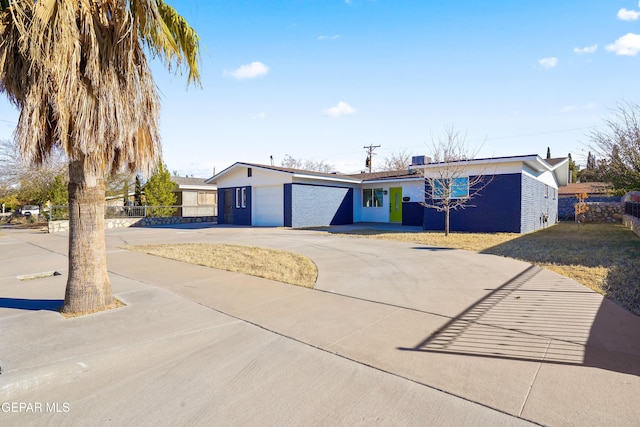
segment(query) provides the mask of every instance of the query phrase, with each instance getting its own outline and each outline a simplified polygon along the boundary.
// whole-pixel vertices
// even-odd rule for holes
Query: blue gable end
[[[450,212],[450,231],[485,232],[521,232],[521,195],[522,189],[520,173],[515,174],[495,175],[492,180],[480,194],[473,197],[466,208]],[[424,207],[423,229],[435,231],[444,230],[445,216],[443,212],[439,212],[435,209]],[[426,195],[430,195],[431,191],[427,183],[425,187]]]

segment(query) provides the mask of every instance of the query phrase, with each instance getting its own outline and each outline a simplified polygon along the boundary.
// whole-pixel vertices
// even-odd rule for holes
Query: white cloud
[[[574,53],[581,54],[589,54],[593,53],[597,50],[598,46],[597,44],[593,44],[595,45],[588,46],[581,48],[577,47],[573,49]]]
[[[538,64],[544,68],[553,68],[557,65],[559,61],[558,58],[554,57],[550,57],[548,58],[544,58],[538,61]]]
[[[264,120],[266,118],[266,114],[265,112],[261,112],[251,117],[254,119],[257,120]]]
[[[332,117],[337,117],[350,114],[355,114],[356,110],[346,102],[340,101],[336,106],[328,108],[323,110],[323,114]]]
[[[608,45],[605,47],[607,51],[615,52],[616,55],[633,56],[637,55],[640,50],[640,35],[631,33],[629,33],[619,38],[612,44]]]
[[[335,40],[340,38],[340,35],[336,34],[337,35],[328,36],[322,35],[317,37],[317,40]]]
[[[594,102],[590,102],[580,106],[575,104],[569,105],[562,108],[561,111],[565,113],[574,111],[579,110],[590,110],[595,108],[596,107],[596,103]]]
[[[239,80],[246,79],[251,79],[259,77],[268,74],[269,68],[264,64],[258,61],[251,62],[253,63],[240,66],[239,68],[235,70],[230,72],[225,70],[223,73],[224,76],[230,76],[235,78]]]
[[[640,12],[631,10],[628,10],[624,8],[623,8],[618,11],[617,16],[618,19],[626,21],[634,21],[639,19],[640,17]],[[639,5],[640,7],[640,2]]]

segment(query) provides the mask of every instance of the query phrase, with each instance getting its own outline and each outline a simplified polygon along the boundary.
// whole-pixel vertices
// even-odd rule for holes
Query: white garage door
[[[277,186],[259,187],[255,188],[254,200],[252,202],[254,209],[254,213],[253,224],[257,226],[284,226],[284,192],[282,184]]]

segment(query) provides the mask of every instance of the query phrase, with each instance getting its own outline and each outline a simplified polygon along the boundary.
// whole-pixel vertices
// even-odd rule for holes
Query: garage
[[[274,186],[254,187],[254,199],[253,203],[254,211],[252,224],[258,226],[284,226],[284,192],[282,184]]]

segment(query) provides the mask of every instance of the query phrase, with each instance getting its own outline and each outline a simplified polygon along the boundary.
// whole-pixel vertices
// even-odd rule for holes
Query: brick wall
[[[522,181],[521,212],[521,233],[528,233],[547,227],[556,223],[558,218],[558,207],[557,190],[527,175],[522,174]]]
[[[574,206],[578,201],[576,197],[564,197],[559,199],[558,208],[559,219],[564,220],[575,220],[575,213]],[[588,203],[595,202],[620,202],[621,197],[617,196],[592,196],[584,200]]]
[[[586,204],[589,209],[584,215],[584,222],[595,223],[612,223],[621,222],[624,211],[624,207],[622,203],[618,202],[587,202]]]
[[[302,184],[285,184],[285,226],[298,227],[304,227],[349,224],[353,224],[353,189],[341,187],[325,186]]]
[[[170,225],[177,224],[200,223],[212,223],[216,221],[216,217],[210,216],[206,217],[191,217],[187,218],[179,217],[138,218],[121,218],[105,219],[105,229],[152,226],[157,225]],[[69,230],[69,220],[60,220],[58,221],[52,221],[48,223],[48,233],[65,232]]]

